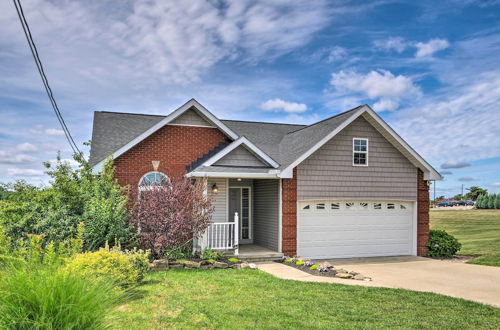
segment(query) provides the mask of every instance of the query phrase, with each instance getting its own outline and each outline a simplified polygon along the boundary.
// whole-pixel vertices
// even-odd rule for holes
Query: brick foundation
[[[162,128],[116,159],[115,160],[115,176],[119,184],[123,186],[130,185],[132,193],[136,192],[139,181],[143,175],[153,170],[152,161],[155,160],[161,161],[158,170],[173,179],[180,178],[186,171],[186,167],[221,143],[225,141],[226,137],[217,129],[200,127],[167,125]]]
[[[417,256],[426,256],[428,251],[426,244],[429,238],[429,187],[423,176],[424,176],[422,171],[418,169],[417,178],[417,205],[418,208],[417,213]]]
[[[293,171],[293,178],[289,179],[282,179],[282,252],[287,256],[295,256],[297,252],[297,174],[296,167]]]

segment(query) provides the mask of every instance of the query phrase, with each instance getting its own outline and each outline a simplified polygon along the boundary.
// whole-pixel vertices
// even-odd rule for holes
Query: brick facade
[[[418,181],[417,186],[418,193],[417,200],[418,207],[417,214],[417,256],[426,256],[428,251],[426,244],[429,238],[429,187],[427,183],[424,179],[424,175],[422,171],[418,169],[417,178]]]
[[[297,172],[295,167],[293,173],[293,178],[289,179],[282,179],[282,252],[287,256],[295,256],[297,252]]]
[[[140,180],[144,174],[153,171],[152,161],[156,160],[160,161],[158,170],[173,179],[181,177],[186,171],[186,167],[221,143],[225,141],[226,137],[217,129],[191,126],[179,126],[167,125],[162,128],[117,158],[114,163],[116,168],[115,176],[121,186],[129,185],[134,193]]]

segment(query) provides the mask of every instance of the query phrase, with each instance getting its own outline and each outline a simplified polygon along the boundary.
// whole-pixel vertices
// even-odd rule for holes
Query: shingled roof
[[[228,134],[232,135],[232,141],[237,137],[244,137],[280,165],[271,173],[287,172],[286,176],[290,178],[290,170],[311,153],[360,115],[368,111],[377,120],[383,121],[368,106],[363,105],[312,124],[308,125],[230,120],[221,120],[217,119],[195,100],[190,100],[183,107],[202,108],[202,115],[207,114],[222,127]],[[120,154],[147,134],[151,134],[171,116],[182,109],[180,108],[166,116],[116,112],[96,111],[94,117],[90,162],[92,166],[97,167],[108,156],[113,154],[117,157],[116,153]],[[432,172],[434,178],[439,179],[440,175],[405,143],[393,130],[387,127],[384,128],[401,140],[399,142],[400,146],[411,151],[414,158],[428,172]],[[215,169],[199,164],[199,168],[191,167],[195,171],[201,170],[205,173],[214,172],[224,172],[224,167]],[[234,173],[234,168],[226,170]]]

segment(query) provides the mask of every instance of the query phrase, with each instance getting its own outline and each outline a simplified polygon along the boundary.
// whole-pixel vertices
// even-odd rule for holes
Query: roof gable
[[[262,162],[269,165],[271,167],[275,168],[279,167],[279,164],[246,138],[247,137],[242,136],[228,145],[218,153],[211,157],[202,164],[204,166],[210,166],[215,165],[218,161],[223,159],[227,155],[228,155],[238,148],[243,147],[249,152],[256,158]],[[244,166],[248,167],[247,165]]]
[[[191,108],[186,111],[170,122],[168,125],[190,126],[203,127],[211,127],[216,128],[216,126],[203,117],[195,108]]]
[[[130,141],[113,152],[111,156],[115,159],[157,131],[161,128],[170,123],[189,110],[195,110],[204,118],[218,128],[229,138],[233,140],[237,139],[238,135],[223,123],[209,111],[193,98],[183,105],[140,134]],[[105,159],[102,159],[92,168],[96,171],[100,170],[104,164]]]
[[[269,164],[266,163],[253,153],[244,146],[242,144],[214,163],[213,166],[228,166],[251,167],[269,167]]]
[[[287,178],[293,177],[293,169],[335,136],[361,115],[376,129],[411,162],[417,167],[424,171],[424,180],[441,180],[442,176],[412,148],[379,116],[366,104],[323,121],[306,127],[295,132],[289,133],[283,140],[281,147],[284,153],[288,149],[292,160],[281,171],[280,177]],[[298,143],[302,140],[311,142]]]

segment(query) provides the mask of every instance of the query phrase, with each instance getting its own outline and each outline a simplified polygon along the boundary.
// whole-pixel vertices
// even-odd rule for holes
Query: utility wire
[[[29,46],[39,73],[50,101],[55,114],[62,128],[68,142],[74,153],[79,153],[81,152],[78,147],[73,138],[63,118],[53,94],[52,90],[50,86],[41,61],[35,44],[30,30],[21,5],[20,0],[13,0],[20,21]]]

